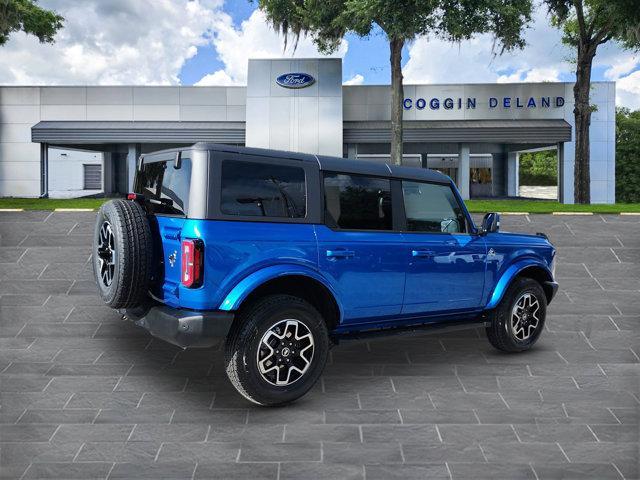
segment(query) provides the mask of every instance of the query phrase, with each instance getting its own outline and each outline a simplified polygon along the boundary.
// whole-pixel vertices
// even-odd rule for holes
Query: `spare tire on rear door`
[[[95,279],[103,301],[112,308],[133,308],[140,305],[146,297],[150,283],[152,251],[153,247],[149,223],[144,210],[137,202],[122,200],[111,200],[102,205],[97,216],[93,241],[92,260]]]

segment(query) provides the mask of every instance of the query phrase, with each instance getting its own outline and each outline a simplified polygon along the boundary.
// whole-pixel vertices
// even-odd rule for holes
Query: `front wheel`
[[[527,350],[533,346],[541,334],[545,324],[547,304],[546,296],[540,284],[533,279],[522,277],[514,280],[507,290],[502,300],[491,316],[491,324],[486,329],[487,336],[490,342],[496,349],[507,352],[518,352]]]
[[[322,317],[313,306],[299,298],[286,295],[274,295],[263,298],[239,313],[225,344],[225,362],[227,375],[234,386],[245,398],[259,405],[279,405],[291,402],[301,397],[311,389],[323,371],[328,354],[329,342],[327,327]]]

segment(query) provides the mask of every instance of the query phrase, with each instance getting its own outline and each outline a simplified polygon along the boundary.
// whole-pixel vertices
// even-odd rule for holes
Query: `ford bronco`
[[[286,404],[304,395],[321,376],[330,347],[342,339],[434,328],[483,327],[491,344],[501,351],[518,352],[531,348],[543,331],[547,306],[559,287],[554,280],[555,250],[544,234],[531,235],[499,232],[499,215],[487,213],[480,228],[476,227],[451,179],[437,171],[322,156],[199,143],[190,147],[142,155],[138,161],[134,192],[125,200],[110,200],[100,208],[95,226],[93,265],[101,299],[155,336],[183,348],[211,346],[223,340],[227,375],[237,390],[250,401],[263,405]]]

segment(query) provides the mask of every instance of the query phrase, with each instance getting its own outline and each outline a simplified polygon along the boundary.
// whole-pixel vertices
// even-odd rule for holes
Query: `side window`
[[[464,213],[452,191],[450,186],[417,182],[403,181],[402,184],[408,231],[443,233],[461,233],[466,232],[466,221]]]
[[[182,215],[188,213],[188,206],[192,166],[190,158],[183,157],[181,166],[178,170],[173,167],[173,161],[167,161],[144,163],[141,170],[137,172],[135,191],[144,194],[147,200],[151,213]]]
[[[250,216],[296,218],[304,218],[306,214],[306,193],[305,174],[303,169],[299,167],[286,166],[253,162],[225,160],[222,164],[221,193],[221,210],[223,214],[237,216]]]
[[[331,226],[344,229],[365,230],[392,230],[393,226],[392,217],[391,188],[389,179],[334,173],[326,173],[324,177],[325,215],[327,223]]]

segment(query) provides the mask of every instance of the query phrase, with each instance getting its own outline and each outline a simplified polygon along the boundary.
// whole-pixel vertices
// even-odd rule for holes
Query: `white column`
[[[511,197],[515,197],[519,195],[519,152],[508,152],[507,167],[507,195]]]
[[[469,191],[470,189],[470,145],[462,143],[458,145],[458,184],[458,188],[463,199],[467,201],[470,197]]]
[[[575,142],[560,142],[558,145],[557,155],[558,161],[558,194],[559,202],[566,204],[574,204],[574,174],[575,152]]]
[[[128,144],[126,173],[127,171],[127,180],[128,192],[133,192],[133,185],[136,169],[138,159],[140,155],[140,149],[139,145],[135,144]]]
[[[357,159],[357,144],[351,143],[347,145],[347,158],[352,159]]]

